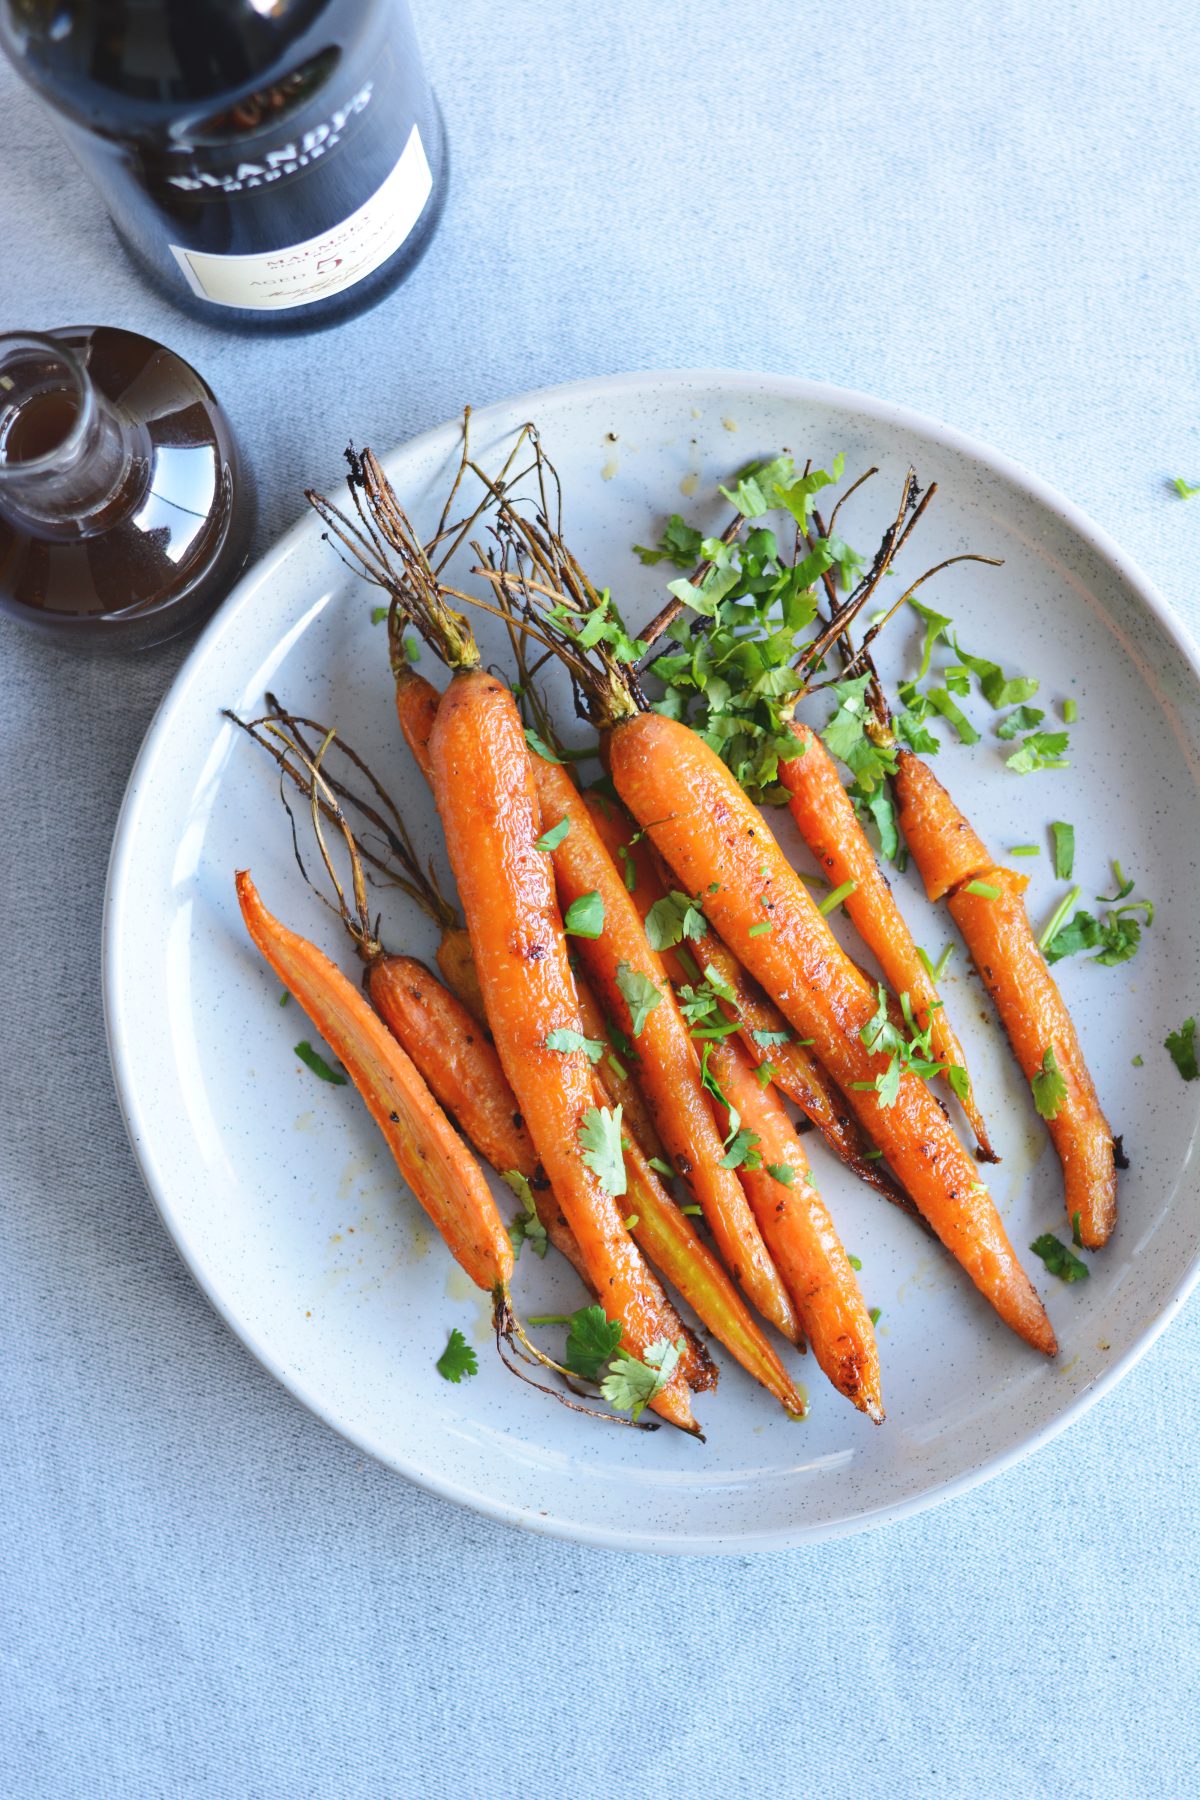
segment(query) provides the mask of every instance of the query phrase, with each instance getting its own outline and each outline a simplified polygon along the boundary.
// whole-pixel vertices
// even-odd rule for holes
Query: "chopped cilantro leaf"
[[[1078,1248],[1083,1248],[1083,1243],[1081,1232],[1081,1212],[1077,1210],[1072,1215],[1072,1242]]]
[[[935,687],[929,689],[926,696],[931,704],[953,727],[960,741],[966,745],[972,745],[980,741],[980,734],[965,716],[946,688]]]
[[[926,952],[918,946],[917,954],[930,977],[935,984],[941,982],[956,946],[952,943],[946,946],[935,965]]]
[[[607,1193],[617,1198],[626,1192],[627,1182],[621,1136],[622,1107],[618,1105],[614,1109],[592,1108],[587,1111],[578,1132],[578,1139],[584,1161],[592,1170]]]
[[[664,1179],[670,1181],[675,1179],[675,1171],[670,1163],[656,1156],[648,1159],[648,1166]]]
[[[766,920],[757,922],[748,928],[747,936],[752,937],[757,937],[765,934],[769,932],[771,928],[771,922]]]
[[[377,625],[383,622],[388,618],[390,607],[387,603],[372,608],[370,617],[372,625]]]
[[[679,514],[673,514],[669,519],[657,546],[653,548],[635,545],[634,550],[643,565],[654,565],[666,560],[679,569],[689,570],[699,561],[703,534],[685,522]]]
[[[767,1172],[778,1182],[782,1185],[789,1188],[794,1185],[796,1178],[796,1171],[790,1164],[782,1163],[766,1164]]]
[[[1078,716],[1078,703],[1072,698],[1068,697],[1064,699],[1061,705],[1061,712],[1064,723],[1068,725],[1076,723]]]
[[[1034,844],[1010,845],[1008,853],[1011,856],[1028,857],[1041,855],[1040,846]]]
[[[346,1085],[347,1079],[345,1074],[333,1069],[320,1053],[315,1050],[306,1039],[294,1045],[294,1053],[301,1062],[323,1081],[332,1085]]]
[[[1089,1268],[1051,1233],[1044,1233],[1030,1244],[1031,1251],[1040,1257],[1049,1273],[1056,1276],[1069,1285],[1089,1277]]]
[[[1069,736],[1067,732],[1043,732],[1033,732],[1024,738],[1021,749],[1005,759],[1007,766],[1019,774],[1026,774],[1042,770],[1064,768],[1070,766],[1062,753],[1068,748]]]
[[[1044,710],[1023,705],[1008,713],[996,728],[997,737],[1002,740],[1009,741],[1015,738],[1019,732],[1034,730],[1045,718]]]
[[[839,704],[820,736],[830,754],[845,764],[855,777],[855,784],[861,795],[869,795],[896,770],[896,754],[894,748],[876,743],[871,735],[872,718],[866,700],[866,690],[872,680],[869,673],[832,685]]]
[[[682,1338],[673,1344],[668,1339],[660,1339],[646,1349],[644,1360],[640,1360],[618,1347],[610,1365],[610,1371],[601,1384],[601,1394],[617,1411],[630,1411],[635,1422],[644,1410],[667,1386],[675,1373],[683,1348]]]
[[[615,982],[630,1010],[630,1031],[635,1040],[639,1037],[649,1016],[662,1001],[663,995],[655,983],[627,962],[623,961],[618,963]]]
[[[1023,677],[1007,677],[999,665],[986,659],[970,655],[962,649],[956,639],[951,637],[950,641],[961,662],[977,677],[982,695],[996,711],[1031,699],[1040,686],[1038,679]]]
[[[1067,1084],[1058,1067],[1052,1044],[1046,1048],[1042,1061],[1041,1069],[1033,1076],[1031,1084],[1033,1098],[1036,1110],[1045,1120],[1055,1120],[1067,1095]]]
[[[518,1169],[502,1172],[501,1178],[521,1202],[521,1210],[508,1228],[508,1234],[515,1258],[519,1259],[522,1246],[528,1242],[536,1255],[544,1260],[548,1247],[548,1239],[546,1231],[538,1216],[535,1201],[529,1181]]]
[[[787,1029],[774,1030],[764,1029],[752,1029],[751,1034],[754,1043],[760,1047],[766,1047],[788,1043],[791,1037],[791,1032]]]
[[[754,1073],[757,1083],[762,1091],[774,1080],[778,1072],[775,1066],[771,1062],[763,1060],[755,1069]]]
[[[565,816],[553,827],[541,835],[534,845],[537,850],[545,852],[552,852],[560,846],[569,834],[571,823],[569,816]]]
[[[653,904],[646,915],[645,928],[648,941],[653,949],[660,952],[675,946],[683,939],[694,941],[704,937],[707,927],[705,917],[697,902],[690,900],[686,894],[674,890]]]
[[[447,1345],[435,1366],[442,1378],[457,1385],[465,1377],[472,1377],[478,1373],[478,1362],[475,1350],[470,1346],[458,1328],[452,1328]]]
[[[528,747],[544,760],[553,764],[561,764],[562,758],[554,752],[534,729],[526,727],[523,732]]]
[[[869,1311],[869,1315],[870,1321],[873,1327],[877,1325],[881,1317],[881,1308],[877,1307],[872,1307]]]
[[[994,900],[1000,898],[1000,889],[979,879],[973,879],[965,884],[964,892],[989,900]]]
[[[1075,833],[1073,825],[1060,821],[1055,821],[1050,826],[1054,847],[1055,874],[1059,879],[1068,879],[1072,876],[1075,850]]]
[[[851,1266],[856,1272],[861,1272],[863,1266],[860,1258],[853,1254],[849,1254],[848,1259]]]
[[[1164,1041],[1164,1046],[1170,1054],[1181,1077],[1187,1082],[1200,1078],[1200,1065],[1197,1060],[1196,1041],[1196,1022],[1194,1017],[1189,1017],[1178,1031],[1171,1032]]]
[[[600,1304],[591,1304],[580,1309],[570,1317],[565,1356],[565,1365],[586,1381],[598,1381],[602,1370],[617,1349],[624,1328],[619,1320],[608,1320]]]
[[[564,929],[567,934],[589,939],[598,939],[604,928],[604,902],[599,892],[594,890],[577,897],[569,906],[563,920]]]
[[[761,1165],[761,1154],[755,1147],[760,1141],[759,1136],[747,1128],[742,1128],[737,1130],[728,1143],[725,1153],[720,1160],[720,1167],[728,1169],[743,1167],[751,1171]]]
[[[556,1028],[547,1035],[546,1048],[568,1054],[583,1051],[592,1064],[598,1063],[605,1052],[606,1046],[604,1040],[592,1040],[570,1028]]]
[[[1200,493],[1200,484],[1194,485],[1189,485],[1183,477],[1175,477],[1172,484],[1180,498],[1186,500],[1194,497]]]

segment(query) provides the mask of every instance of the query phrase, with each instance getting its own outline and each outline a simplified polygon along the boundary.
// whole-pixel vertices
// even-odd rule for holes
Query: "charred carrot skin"
[[[546,1173],[583,1253],[591,1282],[608,1315],[622,1322],[625,1346],[637,1357],[662,1337],[674,1341],[682,1335],[679,1321],[623,1224],[616,1202],[584,1160],[578,1134],[595,1102],[591,1072],[583,1056],[565,1056],[546,1047],[552,1029],[582,1030],[548,858],[536,849],[537,803],[521,721],[511,692],[493,677],[475,668],[454,675],[439,706],[429,746],[435,798],[445,827],[448,851],[467,919],[474,961],[497,1051]],[[696,1431],[683,1374],[678,1370],[653,1404],[656,1410],[685,1430]]]
[[[843,906],[860,937],[875,956],[886,980],[897,995],[906,992],[922,1030],[930,1027],[930,1040],[935,1059],[966,1074],[968,1086],[960,1101],[985,1160],[996,1160],[968,1073],[965,1054],[915,944],[833,762],[820,738],[805,725],[793,723],[792,732],[803,748],[801,755],[780,762],[779,778],[789,792],[789,810],[808,848],[821,864],[833,888],[849,887]]]
[[[372,962],[365,976],[369,997],[390,1031],[397,1037],[446,1111],[498,1174],[518,1173],[528,1181],[538,1216],[551,1242],[586,1281],[586,1270],[579,1247],[552,1193],[494,1048],[475,1018],[421,963],[409,957],[382,955]]]
[[[584,893],[599,892],[604,908],[603,930],[596,939],[575,939],[587,975],[610,1012],[632,1036],[631,1010],[618,982],[621,969],[631,970],[651,983],[660,997],[636,1037],[638,1083],[674,1165],[701,1206],[724,1262],[755,1306],[794,1343],[800,1334],[795,1310],[768,1253],[736,1172],[720,1166],[725,1148],[702,1083],[699,1060],[660,957],[650,948],[640,915],[571,778],[562,766],[532,757],[544,829],[551,830],[566,819],[570,828],[551,853],[563,911]]]
[[[1030,1083],[1041,1070],[1047,1048],[1051,1048],[1067,1089],[1055,1118],[1044,1120],[1062,1165],[1067,1216],[1079,1220],[1079,1234],[1086,1249],[1100,1249],[1109,1239],[1117,1218],[1117,1182],[1113,1138],[1081,1050],[1073,1022],[1028,921],[1024,897],[1028,878],[1005,868],[984,867],[974,879],[996,892],[996,898],[960,887],[948,897],[948,906],[1001,1018],[1018,1063]]]
[[[770,1063],[772,1084],[801,1108],[844,1164],[898,1208],[920,1220],[919,1210],[868,1153],[872,1147],[837,1088],[806,1046],[798,1042],[783,1016],[720,940],[710,932],[687,944],[686,949],[701,972],[711,966],[735,995],[734,1003],[720,1002],[725,1019],[738,1022],[747,1053],[755,1063]],[[634,828],[626,811],[599,794],[583,796],[596,827],[615,859],[632,872],[631,894],[644,921],[655,902],[668,893],[668,883],[649,841]],[[665,951],[662,960],[672,980],[678,984],[690,978],[676,951]],[[754,1032],[776,1035],[786,1031],[788,1042],[763,1045],[755,1040]]]
[[[1024,898],[1027,878],[994,866],[988,850],[932,771],[921,759],[905,751],[899,756],[896,783],[901,827],[931,899],[945,898],[976,966],[993,999],[1019,1065],[1030,1082],[1041,1069],[1046,1049],[1052,1047],[1068,1093],[1055,1119],[1045,1121],[1062,1164],[1068,1217],[1079,1215],[1081,1241],[1090,1250],[1105,1245],[1116,1223],[1117,1179],[1113,1140],[1068,1011],[1027,919]],[[996,897],[966,891],[973,880],[996,892]]]
[[[506,1288],[514,1268],[511,1245],[493,1197],[479,1169],[413,1063],[359,991],[321,951],[283,925],[264,907],[247,870],[236,874],[237,895],[244,922],[253,942],[347,1071],[388,1144],[401,1173],[469,1277],[485,1292]]]
[[[1050,1322],[1014,1251],[975,1165],[924,1082],[905,1072],[895,1104],[884,1108],[873,1085],[884,1064],[861,1043],[860,1033],[875,1011],[875,994],[842,950],[765,823],[714,752],[688,726],[644,712],[614,726],[609,745],[612,776],[624,802],[647,829],[685,891],[696,893],[718,883],[704,905],[717,930],[802,1036],[813,1038],[816,1051],[934,1230],[1004,1321],[1034,1347],[1051,1354],[1058,1348]],[[767,920],[771,930],[751,937],[749,928]]]
[[[846,1251],[814,1184],[805,1152],[790,1118],[770,1085],[759,1087],[754,1068],[739,1042],[729,1039],[714,1045],[711,1060],[723,1091],[744,1125],[757,1135],[761,1167],[743,1172],[746,1188],[776,1262],[788,1284],[818,1364],[836,1389],[878,1424],[883,1418],[879,1361],[873,1326]],[[791,1170],[791,1184],[772,1173],[772,1169]]]

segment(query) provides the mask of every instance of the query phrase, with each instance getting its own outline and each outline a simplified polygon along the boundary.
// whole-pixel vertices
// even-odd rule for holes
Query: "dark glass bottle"
[[[160,344],[121,329],[71,328],[51,335],[0,335],[0,607],[44,633],[94,647],[143,648],[162,643],[199,623],[227,593],[246,564],[254,521],[253,489],[242,465],[229,422],[211,390],[190,365]]]
[[[154,285],[183,308],[218,325],[268,329],[320,327],[372,304],[395,286],[419,260],[437,224],[446,186],[444,135],[404,0],[0,0],[0,42],[21,74],[55,110],[73,153],[102,193],[122,241]]]

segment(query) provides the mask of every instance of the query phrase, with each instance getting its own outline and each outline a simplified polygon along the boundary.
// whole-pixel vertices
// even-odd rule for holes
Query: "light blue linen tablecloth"
[[[1130,1378],[1058,1442],[977,1493],[897,1527],[796,1554],[688,1563],[635,1559],[522,1536],[426,1497],[335,1438],[274,1384],[217,1320],[182,1269],[134,1169],[111,1092],[98,998],[98,931],[106,852],[126,772],[181,651],[116,668],[57,656],[11,626],[0,631],[0,728],[4,744],[0,1100],[0,1789],[5,1795],[424,1796],[1028,1796],[1182,1800],[1197,1792],[1199,1310],[1194,1303]],[[206,372],[233,412],[261,479],[263,546],[298,513],[301,482],[335,480],[346,434],[387,445],[475,403],[564,378],[655,365],[727,365],[816,376],[906,402],[986,438],[1050,478],[1118,537],[1197,630],[1200,511],[1170,494],[1168,476],[1199,480],[1200,26],[1188,5],[1131,8],[1114,0],[849,7],[764,0],[758,5],[416,1],[453,148],[454,189],[437,243],[407,288],[342,330],[306,339],[242,340],[193,324],[144,290],[118,253],[98,204],[31,98],[0,75],[0,328],[108,320],[169,339]]]

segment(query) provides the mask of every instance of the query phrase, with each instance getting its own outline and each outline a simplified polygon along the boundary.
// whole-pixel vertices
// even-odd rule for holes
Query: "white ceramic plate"
[[[394,786],[419,840],[445,869],[433,808],[399,745],[375,595],[349,576],[306,516],[245,580],[195,647],[154,722],[132,776],[113,847],[105,921],[104,982],[112,1061],[131,1139],[166,1225],[203,1290],[251,1350],[314,1412],[361,1447],[432,1491],[513,1523],[602,1545],[670,1552],[775,1548],[860,1528],[939,1501],[1008,1465],[1064,1426],[1122,1374],[1178,1309],[1197,1275],[1200,1219],[1192,1161],[1200,1087],[1184,1085],[1162,1047],[1166,1031],[1200,1009],[1196,850],[1200,842],[1200,686],[1195,653],[1142,575],[1076,508],[1002,456],[920,416],[843,390],[762,375],[673,373],[623,376],[551,389],[477,414],[474,443],[485,461],[523,419],[535,417],[565,482],[568,538],[637,624],[661,604],[664,570],[641,568],[629,546],[654,539],[668,510],[723,523],[716,483],[749,458],[786,448],[822,463],[843,450],[851,474],[874,461],[883,471],[846,510],[840,528],[863,550],[877,543],[909,459],[942,489],[901,564],[911,574],[963,548],[1004,557],[1003,571],[960,566],[924,594],[956,619],[965,646],[1042,679],[1041,700],[1078,699],[1069,770],[1020,778],[1005,770],[989,719],[976,749],[947,748],[938,765],[995,850],[1036,840],[1030,908],[1041,919],[1061,895],[1046,852],[1049,820],[1073,821],[1085,898],[1109,891],[1113,854],[1159,907],[1136,961],[1111,970],[1077,958],[1058,967],[1106,1107],[1130,1154],[1117,1234],[1083,1283],[1066,1288],[1027,1256],[1061,1339],[1059,1360],[1048,1365],[1004,1330],[943,1253],[813,1147],[818,1178],[880,1318],[887,1424],[874,1429],[807,1368],[811,1418],[795,1425],[724,1356],[720,1392],[699,1402],[706,1444],[585,1422],[506,1376],[489,1348],[487,1313],[405,1190],[353,1091],[321,1084],[291,1052],[310,1029],[248,944],[234,901],[232,871],[248,864],[268,905],[352,966],[334,923],[300,885],[267,759],[220,718],[223,705],[253,712],[270,685],[294,707],[337,723]],[[992,1187],[1020,1251],[1046,1228],[1066,1238],[1058,1166],[987,1004],[958,951],[945,990],[1004,1156]],[[421,528],[431,528],[458,450],[454,423],[419,437],[387,459],[392,480]],[[525,1254],[516,1283],[525,1311],[569,1311],[582,1297],[567,1266]],[[896,884],[918,941],[938,950],[954,936],[949,917],[926,906],[911,873]],[[386,941],[428,955],[432,932],[402,898],[381,895]],[[453,1387],[433,1367],[453,1325],[478,1344],[481,1374]],[[885,637],[885,676],[906,665],[917,621]]]

